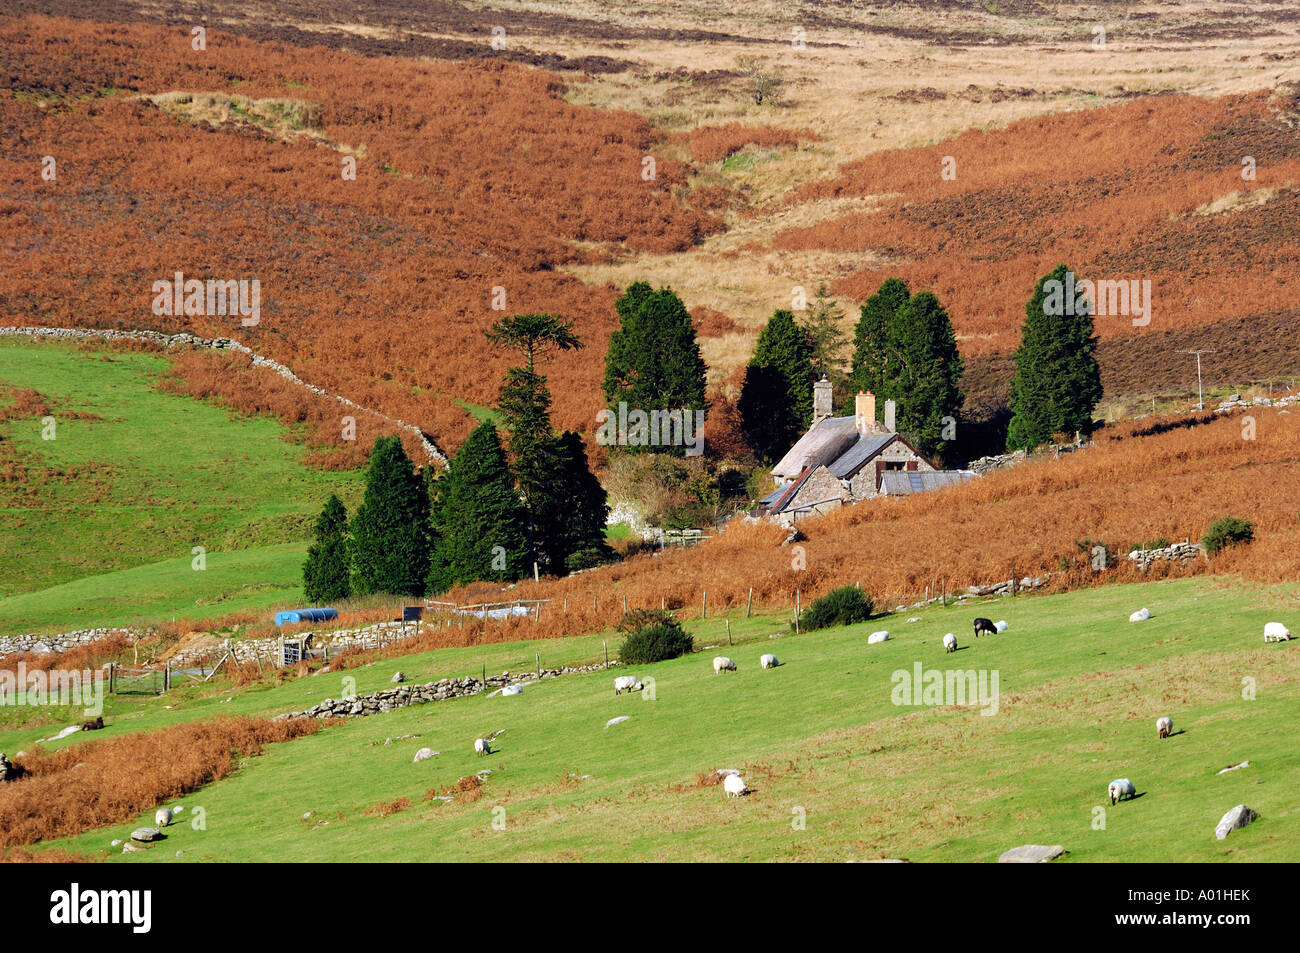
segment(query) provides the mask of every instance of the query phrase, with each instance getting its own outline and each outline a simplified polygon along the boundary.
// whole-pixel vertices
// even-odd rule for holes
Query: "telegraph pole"
[[[1203,399],[1201,368],[1201,355],[1217,353],[1212,349],[1201,349],[1197,350],[1189,350],[1179,352],[1196,356],[1197,360],[1198,392],[1198,410],[1204,410]]]

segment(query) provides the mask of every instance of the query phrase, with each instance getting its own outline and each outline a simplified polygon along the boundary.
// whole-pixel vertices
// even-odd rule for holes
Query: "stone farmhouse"
[[[832,384],[824,378],[814,384],[813,418],[811,426],[771,471],[777,487],[759,502],[752,514],[789,523],[851,503],[881,495],[903,495],[956,484],[972,477],[968,471],[938,471],[895,431],[895,402],[885,401],[883,424],[876,419],[876,396],[866,391],[856,396],[854,416],[831,417],[833,401]]]

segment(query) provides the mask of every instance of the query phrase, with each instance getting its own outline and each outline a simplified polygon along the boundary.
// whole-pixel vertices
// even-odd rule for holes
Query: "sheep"
[[[765,669],[777,667],[780,664],[775,654],[767,653],[760,656],[760,668]]]
[[[1279,642],[1288,641],[1292,638],[1289,631],[1281,622],[1270,622],[1265,624],[1264,637],[1264,642]]]
[[[957,648],[957,639],[953,633],[948,633],[943,636],[943,643],[946,653],[954,652]]]
[[[1163,716],[1156,720],[1156,725],[1159,738],[1168,738],[1172,730],[1173,726],[1171,718]]]
[[[81,726],[80,730],[87,731],[103,729],[104,725],[103,717],[98,715],[95,719],[84,722]]]
[[[889,640],[889,631],[882,630],[870,634],[867,641],[868,644],[877,644]]]
[[[723,781],[723,785],[726,797],[740,797],[749,792],[749,790],[741,777],[737,774],[727,774]]]
[[[994,623],[995,628],[998,633],[1002,633],[1008,630],[1009,624],[1004,620],[1000,620]]]
[[[998,631],[993,622],[986,618],[980,617],[973,620],[974,635],[977,639],[983,631],[995,635]]]
[[[1108,795],[1113,806],[1120,800],[1127,798],[1133,798],[1136,794],[1134,786],[1130,779],[1124,778],[1112,780],[1108,786]]]
[[[162,828],[170,825],[173,819],[173,812],[167,808],[162,808],[156,811],[155,818],[155,823],[157,827]]]
[[[1138,622],[1148,620],[1152,617],[1149,609],[1145,607],[1131,614],[1129,620],[1131,622]]]
[[[477,738],[474,743],[474,747],[477,754],[480,756],[492,753],[489,741],[484,738]]]
[[[642,682],[634,676],[630,675],[617,676],[614,680],[614,686],[615,694],[618,695],[625,691],[641,691],[644,687]]]
[[[715,675],[724,670],[737,671],[737,665],[733,660],[727,657],[719,656],[714,658],[713,665]]]

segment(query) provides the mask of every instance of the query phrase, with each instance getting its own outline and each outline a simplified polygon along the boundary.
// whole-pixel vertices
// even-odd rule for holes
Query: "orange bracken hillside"
[[[805,186],[790,201],[875,195],[886,196],[879,210],[842,216],[777,235],[772,247],[792,251],[875,251],[887,257],[887,267],[861,269],[835,283],[837,293],[859,304],[888,277],[901,276],[913,290],[932,289],[947,306],[967,356],[1009,352],[1016,347],[1025,304],[1037,278],[1064,261],[1083,278],[1150,281],[1154,305],[1149,326],[1133,327],[1131,316],[1098,316],[1099,336],[1143,335],[1294,308],[1300,277],[1300,95],[1290,86],[1275,92],[1211,100],[1177,95],[1141,98],[1126,104],[1018,121],[1003,129],[969,132],[926,148],[886,151],[846,165],[835,178]],[[946,156],[954,177],[943,178]]]
[[[673,194],[684,190],[684,166],[660,157],[653,180],[642,179],[642,159],[656,149],[658,135],[640,116],[569,105],[554,74],[493,62],[420,62],[290,47],[209,32],[206,52],[192,51],[188,30],[26,17],[0,21],[0,63],[10,87],[0,98],[0,323],[181,329],[236,338],[293,368],[304,379],[425,429],[445,449],[454,450],[474,422],[451,398],[491,405],[508,356],[489,351],[481,332],[503,313],[492,309],[494,288],[503,288],[507,312],[548,311],[573,319],[590,348],[549,365],[557,425],[589,429],[600,402],[599,383],[606,339],[614,324],[614,289],[590,289],[558,270],[607,246],[665,252],[687,247],[717,224],[707,214],[685,207]],[[151,284],[178,271],[187,277],[260,280],[261,324],[242,328],[237,317],[155,317]],[[297,125],[267,121],[249,102],[290,101],[279,110]],[[56,159],[57,179],[42,180],[44,156]],[[356,156],[355,182],[342,177],[346,156]]]

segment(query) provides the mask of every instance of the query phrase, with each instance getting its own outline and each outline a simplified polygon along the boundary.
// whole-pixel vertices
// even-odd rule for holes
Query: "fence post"
[[[733,644],[732,639],[729,619],[725,619],[729,647]]]
[[[603,644],[605,660],[604,666],[606,670],[609,664],[608,653],[607,641],[603,641],[602,644]]]
[[[537,672],[539,679],[541,676],[540,653],[536,653]]]
[[[750,618],[752,603],[753,589],[752,585],[749,589],[749,592],[747,600],[746,613],[746,618]]]
[[[706,620],[707,616],[707,592],[706,590],[702,592],[702,614],[701,618]]]

